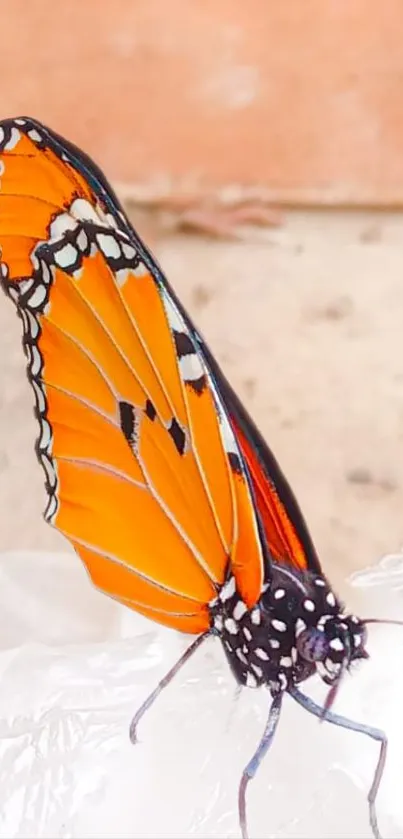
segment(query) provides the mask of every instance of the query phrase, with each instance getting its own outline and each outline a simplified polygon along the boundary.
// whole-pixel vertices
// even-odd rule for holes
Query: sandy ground
[[[290,214],[279,229],[253,234],[246,243],[230,243],[173,234],[154,236],[153,247],[167,274],[218,357],[228,377],[242,396],[280,461],[297,494],[328,574],[341,591],[350,571],[363,567],[403,545],[403,380],[402,331],[403,296],[403,217],[390,214]],[[0,550],[15,548],[48,549],[66,547],[62,538],[41,520],[44,498],[42,474],[32,451],[36,428],[32,413],[32,397],[24,376],[24,359],[20,343],[20,325],[10,302],[0,299]]]

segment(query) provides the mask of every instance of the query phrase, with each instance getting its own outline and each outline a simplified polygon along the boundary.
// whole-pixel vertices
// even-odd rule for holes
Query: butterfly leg
[[[238,799],[239,817],[242,839],[248,839],[249,836],[248,831],[246,813],[246,790],[249,783],[255,776],[258,769],[273,740],[277,727],[281,710],[283,696],[283,692],[279,692],[274,697],[271,704],[267,721],[263,735],[253,756],[243,771],[239,787]]]
[[[378,762],[376,767],[372,784],[368,794],[368,798],[370,817],[370,824],[375,839],[381,839],[381,835],[378,827],[375,803],[385,765],[387,749],[387,735],[381,730],[356,722],[327,710],[324,717],[322,707],[316,704],[313,700],[302,693],[296,687],[292,687],[287,690],[295,701],[310,713],[330,723],[365,735],[381,743]]]
[[[195,641],[191,644],[175,664],[161,680],[151,694],[147,697],[134,716],[130,726],[130,739],[133,744],[137,743],[137,727],[140,720],[146,712],[154,703],[162,691],[173,679],[182,667],[190,658],[207,638],[211,635],[211,630],[208,631],[197,637]]]

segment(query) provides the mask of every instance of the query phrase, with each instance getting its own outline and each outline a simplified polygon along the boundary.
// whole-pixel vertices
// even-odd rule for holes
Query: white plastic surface
[[[0,838],[44,837],[105,838],[238,837],[237,786],[241,770],[253,752],[265,722],[269,699],[266,691],[243,690],[239,697],[218,641],[208,640],[146,716],[139,732],[141,743],[133,747],[127,734],[133,712],[191,640],[149,623],[94,591],[74,554],[0,553]],[[275,742],[248,794],[250,837],[370,837],[366,799],[378,753],[378,745],[365,738],[318,722],[287,698]],[[403,836],[403,627],[371,627],[369,649],[372,658],[345,680],[335,710],[387,730],[390,740],[388,760],[378,803],[379,824],[384,837]],[[403,557],[386,558],[382,566],[355,577],[357,596],[365,605],[367,615],[403,617]],[[322,698],[325,690],[314,680],[306,686],[312,696]]]

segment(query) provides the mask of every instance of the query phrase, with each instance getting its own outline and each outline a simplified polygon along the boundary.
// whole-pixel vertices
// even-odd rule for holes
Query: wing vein
[[[202,466],[199,453],[195,441],[194,431],[191,419],[191,415],[188,401],[186,393],[186,385],[180,372],[178,356],[176,352],[174,352],[178,375],[183,397],[189,432],[192,443],[192,449],[203,487],[213,518],[219,537],[225,552],[227,553],[229,547],[226,543],[220,522],[208,484],[205,472]],[[176,314],[182,323],[186,332],[189,332],[187,325],[174,300],[170,298],[170,303],[175,309]],[[195,350],[202,365],[204,373],[206,372],[204,360],[192,340]],[[231,493],[232,501],[233,518],[236,518],[235,505],[235,499],[233,493]],[[223,457],[227,460],[220,431],[220,438]],[[169,328],[170,338],[174,349],[174,342],[171,329]],[[211,392],[211,379],[207,376]],[[162,292],[162,299],[165,300],[165,292]],[[231,486],[231,478],[229,482]]]
[[[123,480],[139,489],[146,491],[151,489],[146,485],[132,478],[126,473],[104,462],[92,458],[65,456],[61,455],[55,456],[55,460],[75,464],[73,465],[85,466],[94,471],[98,470]]]
[[[119,402],[121,397],[117,392],[112,382],[109,378],[106,372],[93,355],[78,339],[55,322],[48,316],[47,317],[48,321],[52,324],[52,327],[61,335],[73,344],[88,360],[96,369],[103,379],[110,392],[117,402]],[[45,382],[45,386],[47,386],[46,380],[41,380]]]
[[[146,398],[152,402],[151,395],[135,369],[131,364],[125,353],[117,343],[113,335],[110,331],[103,319],[98,313],[86,296],[82,293],[78,283],[71,282],[71,286],[74,291],[80,298],[82,302],[91,313],[92,316],[102,329],[117,353],[142,390]],[[118,290],[118,286],[116,280],[106,260],[105,263],[111,273],[114,284]],[[168,399],[168,403],[174,417],[175,414]],[[69,275],[64,275],[70,278]],[[166,397],[164,392],[164,397]]]
[[[138,569],[131,566],[111,553],[103,551],[96,546],[79,537],[67,532],[65,529],[59,531],[68,539],[97,555],[108,560],[130,572],[133,576],[138,577],[160,590],[169,594],[178,595],[191,602],[199,602],[197,599],[165,586],[159,582]]]

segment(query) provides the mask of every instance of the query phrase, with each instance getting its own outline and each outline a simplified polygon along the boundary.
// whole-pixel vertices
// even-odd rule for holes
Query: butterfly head
[[[319,675],[327,685],[334,685],[339,682],[342,675],[355,660],[369,658],[365,646],[367,638],[367,632],[364,623],[354,615],[333,614],[320,617],[316,625],[307,627],[302,620],[297,627],[296,645],[300,658],[308,664],[314,664]]]

